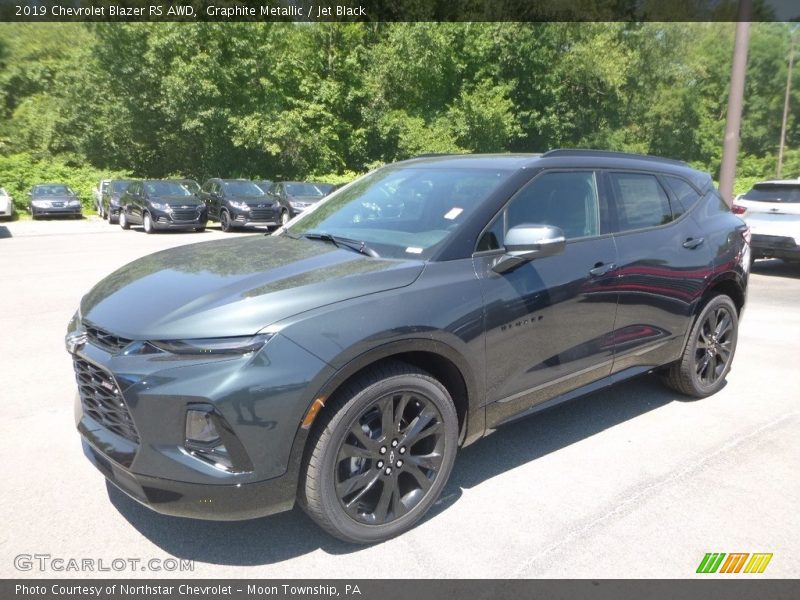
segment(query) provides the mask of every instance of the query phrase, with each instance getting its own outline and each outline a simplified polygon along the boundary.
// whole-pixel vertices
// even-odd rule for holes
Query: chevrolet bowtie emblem
[[[68,334],[65,338],[65,343],[67,351],[71,354],[73,354],[87,343],[87,336],[86,332],[76,331]]]

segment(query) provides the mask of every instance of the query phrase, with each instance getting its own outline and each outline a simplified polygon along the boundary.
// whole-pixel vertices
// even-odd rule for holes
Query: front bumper
[[[211,520],[241,520],[261,517],[292,509],[295,501],[297,478],[288,473],[280,477],[261,482],[245,484],[215,485],[188,483],[135,474],[112,461],[84,436],[82,443],[84,454],[106,478],[120,490],[138,502],[159,513],[172,516]]]
[[[786,236],[779,236],[759,234],[752,234],[750,244],[754,258],[778,258],[792,260],[800,260],[800,247],[796,242],[795,238]]]
[[[160,230],[170,230],[193,229],[205,226],[208,220],[207,209],[203,208],[200,212],[187,210],[178,212],[171,212],[156,210],[150,210],[153,221],[154,228]]]
[[[280,225],[280,208],[254,208],[247,212],[237,209],[231,210],[232,220],[232,224],[236,227],[275,227]]]
[[[115,385],[133,423],[135,436],[114,430],[97,415],[96,406],[76,394],[75,419],[86,456],[114,485],[139,502],[162,514],[206,519],[235,520],[254,518],[290,509],[294,504],[301,460],[307,432],[298,427],[311,401],[306,395],[314,386],[304,385],[327,366],[282,336],[276,335],[260,351],[248,356],[222,359],[175,357],[167,355],[136,356],[110,352],[89,343],[75,350],[74,361],[90,364],[106,373]],[[229,471],[218,468],[185,449],[186,410],[199,403],[213,406],[225,419],[252,462],[252,471]]]
[[[41,207],[31,206],[31,214],[34,216],[51,216],[78,215],[82,214],[82,210],[80,206],[72,207]]]

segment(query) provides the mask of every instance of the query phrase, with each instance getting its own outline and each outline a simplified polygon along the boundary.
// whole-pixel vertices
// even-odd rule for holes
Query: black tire
[[[332,397],[315,424],[309,439],[299,492],[299,504],[314,521],[333,536],[351,543],[374,543],[396,536],[414,526],[437,500],[452,470],[458,444],[458,418],[450,395],[442,384],[425,371],[398,361],[392,361],[371,369],[347,384]]]
[[[700,398],[709,396],[720,390],[724,385],[726,376],[730,370],[735,353],[738,336],[738,316],[736,308],[730,297],[726,295],[718,295],[711,298],[701,311],[693,325],[681,359],[672,364],[662,375],[662,381],[669,387],[685,395]]]
[[[287,210],[282,210],[280,214],[280,226],[284,226],[291,220],[291,216]]]
[[[127,215],[124,210],[121,209],[119,215],[118,221],[120,226],[123,230],[130,230],[130,224],[128,220]]]
[[[194,228],[194,231],[197,232],[204,232],[206,228],[206,224],[205,223],[201,225]]]
[[[146,234],[153,234],[155,231],[155,227],[151,216],[149,212],[145,212],[142,219],[142,223],[143,229]]]
[[[222,210],[220,213],[220,226],[222,231],[227,233],[232,231],[233,228],[229,214],[227,210]]]

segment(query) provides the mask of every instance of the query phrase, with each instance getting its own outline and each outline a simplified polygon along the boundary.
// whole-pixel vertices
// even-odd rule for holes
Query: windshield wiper
[[[338,248],[346,248],[371,257],[379,257],[378,253],[373,249],[366,245],[364,241],[355,240],[347,238],[336,236],[326,232],[307,232],[300,235],[308,239],[326,241],[333,244]]]

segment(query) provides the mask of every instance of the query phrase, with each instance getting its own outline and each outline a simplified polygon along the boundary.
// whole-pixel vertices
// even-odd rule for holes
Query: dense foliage
[[[83,189],[102,172],[123,172],[152,177],[179,174],[202,180],[210,176],[294,178],[363,172],[375,165],[427,152],[541,151],[556,147],[598,147],[642,152],[680,158],[716,174],[720,163],[733,35],[731,23],[449,23],[339,24],[246,23],[72,24],[5,24],[0,24],[0,184],[19,194],[32,180],[61,178]],[[752,27],[739,175],[759,178],[774,176],[786,78],[789,25],[759,22]],[[800,75],[796,73],[787,140],[786,176],[800,176]]]

